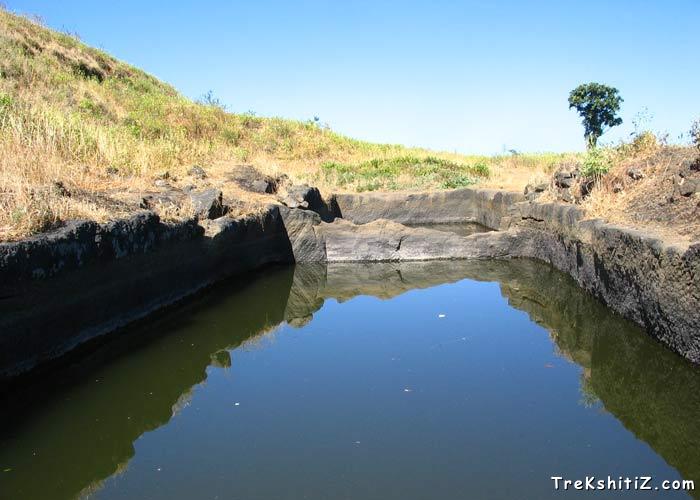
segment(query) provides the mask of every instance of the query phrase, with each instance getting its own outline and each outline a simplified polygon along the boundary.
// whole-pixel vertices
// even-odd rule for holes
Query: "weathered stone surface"
[[[356,226],[343,220],[330,224],[319,224],[315,231],[325,244],[328,262],[357,261],[402,261],[435,259],[502,257],[530,257],[545,261],[573,276],[579,284],[613,309],[641,325],[677,352],[696,362],[700,362],[700,281],[693,277],[700,275],[700,242],[687,248],[666,246],[659,240],[637,231],[617,227],[597,221],[584,221],[584,211],[575,206],[552,203],[492,203],[496,196],[469,197],[460,193],[461,199],[486,200],[490,202],[464,204],[470,218],[488,221],[491,227],[511,227],[507,232],[488,233],[464,238],[454,235],[436,234],[430,230],[411,229],[382,220]],[[397,193],[362,195],[338,195],[338,203],[342,214],[349,213],[360,221],[370,218],[371,210],[390,215],[405,222],[420,222],[426,216],[412,209],[416,194],[406,195],[406,209],[402,211]],[[425,205],[430,196],[417,196]]]
[[[338,212],[338,216],[356,223],[362,224],[379,219],[386,219],[401,223],[414,224],[477,222],[492,229],[507,228],[510,222],[510,210],[514,203],[525,200],[524,194],[519,193],[491,190],[477,190],[466,188],[456,190],[435,192],[403,193],[399,192],[385,193],[335,194],[334,198]]]
[[[136,254],[147,253],[166,243],[192,239],[202,235],[202,229],[191,220],[175,224],[163,224],[153,212],[143,211],[125,219],[102,224],[86,221],[74,221],[67,223],[64,227],[52,232],[35,236],[19,242],[0,243],[0,296],[12,289],[20,282],[26,280],[47,278],[63,271],[73,270],[89,264]]]
[[[147,210],[150,210],[166,208],[178,208],[184,198],[183,192],[174,190],[167,190],[169,191],[154,193],[148,193],[143,196],[140,203],[140,208]]]
[[[322,262],[326,260],[326,256],[325,241],[322,234],[317,233],[317,229],[321,222],[321,218],[319,214],[315,212],[296,208],[280,207],[280,211],[283,221],[291,246],[295,262]]]
[[[585,212],[580,207],[555,203],[519,203],[516,208],[519,216],[514,225],[522,226],[523,225],[530,227],[532,223],[537,224],[540,229],[555,230],[562,230],[565,228],[571,228],[584,218]]]
[[[143,212],[129,219],[102,225],[78,221],[50,234],[15,243],[0,244],[0,296],[11,297],[0,302],[4,312],[0,318],[0,373],[21,372],[40,362],[57,356],[90,338],[113,329],[188,294],[209,282],[272,262],[414,261],[419,260],[529,257],[544,261],[571,275],[583,287],[614,310],[646,328],[655,337],[693,362],[700,363],[700,246],[700,242],[683,247],[670,245],[643,233],[584,218],[584,212],[576,206],[523,201],[523,194],[493,191],[461,190],[438,193],[401,193],[338,195],[326,203],[315,188],[301,187],[293,195],[310,205],[308,210],[273,206],[261,216],[193,220],[171,225],[163,224],[154,213]],[[36,305],[18,307],[21,301],[42,296],[42,292],[23,293],[22,288],[40,286],[41,279],[67,270],[66,279],[77,279],[88,293],[91,288],[104,291],[99,283],[130,279],[139,286],[114,303],[84,315],[66,314],[67,323],[59,317],[36,313]],[[463,236],[435,230],[406,227],[396,222],[423,223],[476,221],[501,231]],[[159,270],[169,278],[160,283],[136,276],[134,269]],[[58,331],[69,332],[55,338],[37,337],[37,332],[50,331],[47,321]],[[343,219],[329,224],[315,209],[329,218],[342,214],[362,225]],[[150,262],[140,268],[124,258],[142,256]],[[86,280],[77,269],[101,263]],[[107,269],[124,260],[123,269],[107,278]],[[390,216],[395,220],[374,220],[380,216]],[[52,301],[40,299],[49,308]]]
[[[40,364],[53,359],[98,336],[108,333],[195,292],[210,283],[269,264],[294,262],[291,250],[278,208],[270,207],[265,213],[233,219],[228,217],[204,221],[208,232],[194,220],[175,225],[163,224],[154,214],[144,213],[130,219],[107,224],[77,223],[53,234],[16,244],[0,244],[0,381],[25,372]],[[31,279],[53,275],[53,279]]]
[[[287,195],[280,197],[280,201],[289,208],[297,208],[308,209],[318,213],[322,220],[329,223],[339,216],[339,211],[334,197],[332,196],[328,201],[324,200],[318,188],[309,186],[305,185],[291,186],[287,188]]]
[[[529,201],[533,201],[538,198],[541,194],[545,192],[549,186],[549,184],[545,182],[539,183],[528,183],[524,190],[524,195]]]
[[[197,179],[204,179],[208,176],[206,172],[201,166],[197,165],[193,165],[189,170],[188,168],[187,174]]]
[[[527,194],[532,192],[541,193],[547,190],[549,184],[545,182],[542,182],[538,183],[528,183],[526,186],[524,190],[524,194],[527,195]]]
[[[308,209],[308,202],[304,201],[305,200],[300,201],[291,196],[284,196],[280,198],[281,203],[290,208],[294,209],[299,208],[304,209]]]
[[[408,261],[446,259],[488,258],[508,257],[516,235],[510,233],[500,233],[496,232],[478,233],[464,237],[452,233],[424,228],[411,228],[395,222],[381,219],[365,224],[357,225],[344,220],[336,220],[333,224],[323,223],[316,228],[316,233],[322,237],[325,244],[326,260],[330,262]]]
[[[250,185],[250,191],[260,193],[269,193],[273,192],[271,187],[271,183],[263,179],[253,181]]]
[[[269,177],[257,179],[246,183],[244,187],[249,191],[261,194],[271,194],[276,193],[277,189],[277,184],[274,179]]]
[[[700,180],[688,178],[684,178],[682,183],[680,183],[679,188],[680,195],[688,197],[691,196],[700,190]]]
[[[219,190],[214,188],[210,188],[205,190],[197,192],[190,192],[189,194],[193,207],[195,213],[198,217],[208,219],[214,219],[220,217],[225,214],[222,192]]]
[[[244,189],[253,192],[264,194],[275,194],[283,186],[287,185],[289,181],[288,177],[284,174],[273,176],[263,174],[254,167],[250,165],[240,165],[231,171],[228,175],[229,181],[234,182]]]
[[[570,275],[583,287],[612,309],[642,326],[651,334],[680,354],[700,364],[700,281],[696,277],[700,275],[700,242],[684,248],[665,244],[662,240],[641,232],[604,223],[599,220],[582,220],[583,212],[575,207],[565,207],[555,204],[538,204],[524,203],[518,205],[523,219],[514,227],[519,231],[518,240],[510,256],[533,258],[547,262]]]
[[[557,187],[567,189],[572,187],[575,182],[577,178],[579,173],[577,165],[563,165],[556,170],[553,176],[554,182]]]
[[[19,242],[5,243],[0,243],[0,290],[22,279],[43,278],[48,277],[63,269],[74,269],[97,257],[99,250],[95,244],[95,238],[99,225],[89,221],[71,221],[64,227],[50,233],[35,236]]]

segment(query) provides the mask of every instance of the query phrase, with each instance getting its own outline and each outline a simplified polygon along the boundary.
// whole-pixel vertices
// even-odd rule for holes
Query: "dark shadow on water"
[[[228,367],[235,362],[236,348],[250,339],[263,335],[285,322],[298,328],[311,321],[326,299],[333,298],[341,302],[363,294],[388,299],[408,291],[466,279],[498,282],[511,307],[524,311],[547,330],[560,355],[582,367],[582,403],[600,404],[640,439],[647,443],[685,478],[700,484],[700,418],[700,371],[582,292],[568,276],[532,260],[382,264],[299,265],[294,268],[272,269],[243,284],[214,288],[172,311],[129,329],[55,376],[51,382],[27,387],[22,394],[0,400],[2,427],[0,434],[0,498],[70,498],[99,489],[105,479],[125,469],[134,452],[134,442],[144,433],[164,425],[187,403],[197,385],[206,381],[208,366]]]
[[[205,381],[207,366],[225,364],[228,352],[249,339],[273,329],[282,322],[294,271],[288,267],[271,269],[250,279],[250,284],[215,287],[176,309],[114,336],[112,340],[85,358],[68,367],[46,384],[29,386],[9,400],[0,401],[2,429],[0,436],[0,470],[13,469],[0,477],[0,492],[13,492],[8,498],[67,499],[98,488],[102,480],[123,469],[134,454],[133,444],[142,434],[166,424],[188,400],[195,386]]]

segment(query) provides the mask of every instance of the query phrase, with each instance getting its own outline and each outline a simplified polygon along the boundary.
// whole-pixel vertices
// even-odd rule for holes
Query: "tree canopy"
[[[612,127],[622,124],[622,119],[616,115],[623,101],[616,88],[592,82],[580,85],[570,92],[568,100],[570,109],[575,108],[580,115],[585,129],[584,136],[587,142],[588,147],[592,148],[596,146],[598,138],[603,134],[605,127]]]

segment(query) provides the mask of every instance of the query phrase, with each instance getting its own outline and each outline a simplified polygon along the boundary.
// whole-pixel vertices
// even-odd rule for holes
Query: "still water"
[[[577,495],[554,491],[550,475],[580,480],[586,476],[653,476],[656,481],[684,478],[700,482],[700,371],[663,348],[631,324],[610,313],[558,271],[532,261],[307,266],[269,270],[240,284],[215,287],[193,300],[121,334],[57,375],[47,386],[31,387],[1,401],[3,418],[0,433],[0,499],[374,499],[541,498]],[[687,493],[664,493],[663,497],[685,497]],[[605,492],[594,496],[605,499],[618,494]]]

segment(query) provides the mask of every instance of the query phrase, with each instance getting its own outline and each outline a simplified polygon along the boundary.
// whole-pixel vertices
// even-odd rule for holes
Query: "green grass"
[[[321,170],[326,183],[346,188],[351,187],[359,191],[390,190],[426,187],[439,187],[444,189],[465,187],[476,183],[479,178],[490,177],[490,168],[484,162],[466,163],[461,163],[431,156],[421,157],[408,155],[392,158],[374,159],[354,164],[331,162],[326,162],[321,165]]]

